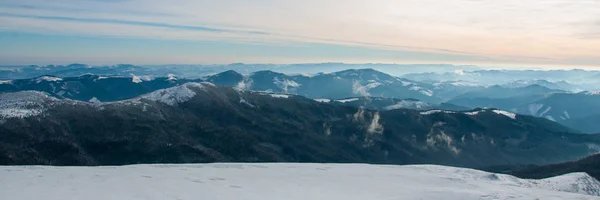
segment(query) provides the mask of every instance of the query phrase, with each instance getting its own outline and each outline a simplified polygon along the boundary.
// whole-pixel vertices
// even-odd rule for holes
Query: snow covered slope
[[[5,199],[31,200],[108,199],[155,199],[159,200],[174,199],[197,199],[226,200],[243,199],[270,200],[293,199],[329,200],[426,199],[545,199],[599,199],[598,194],[600,183],[584,173],[575,173],[542,180],[526,180],[507,175],[496,174],[468,169],[430,165],[419,165],[399,166],[352,164],[280,164],[196,164],[174,165],[146,165],[90,167],[11,166],[0,167],[0,195]]]

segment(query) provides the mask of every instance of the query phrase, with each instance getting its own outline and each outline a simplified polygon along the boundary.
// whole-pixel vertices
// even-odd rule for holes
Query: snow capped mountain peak
[[[138,99],[142,99],[149,100],[164,103],[168,105],[175,105],[179,103],[185,102],[193,98],[197,93],[193,90],[194,88],[199,89],[205,89],[206,86],[214,86],[213,84],[205,83],[206,82],[200,83],[190,82],[182,85],[165,89],[158,90],[154,92],[147,94],[143,95]]]
[[[50,96],[47,93],[35,91],[22,91],[20,92],[10,93],[6,93],[0,94],[0,123],[2,119],[13,118],[23,118],[32,116],[36,116],[42,114],[44,110],[51,106],[54,102],[59,102],[60,100]]]
[[[177,79],[176,75],[172,74],[168,74],[167,79],[167,80],[172,81],[178,80]]]
[[[499,110],[492,110],[493,112],[497,114],[504,115],[512,119],[516,119],[516,115],[517,114],[513,113],[507,111]]]
[[[44,81],[51,82],[62,81],[62,78],[51,76],[43,76],[39,77],[35,79],[37,83],[39,83]]]
[[[139,76],[132,75],[132,82],[135,83],[139,83],[143,82]]]
[[[132,82],[135,83],[140,83],[144,81],[152,81],[153,79],[153,77],[148,75],[142,76],[137,76],[133,74],[131,74],[132,78]]]

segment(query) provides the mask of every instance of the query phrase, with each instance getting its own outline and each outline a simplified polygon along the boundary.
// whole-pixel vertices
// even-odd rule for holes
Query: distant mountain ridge
[[[73,77],[63,78],[51,76],[42,76],[31,79],[21,79],[7,81],[0,83],[0,92],[12,92],[28,90],[33,90],[47,92],[55,96],[78,100],[87,101],[95,97],[101,101],[112,101],[130,98],[157,90],[182,84],[188,82],[196,82],[207,81],[222,86],[236,87],[240,89],[302,95],[311,98],[328,98],[337,99],[355,96],[368,96],[398,98],[412,98],[430,102],[441,102],[426,85],[395,77],[370,69],[363,69],[359,70],[349,70],[328,74],[319,74],[311,77],[299,75],[292,76],[271,71],[259,71],[246,76],[231,70],[198,79],[189,79],[177,78],[174,74],[167,77],[154,77],[146,75],[138,75],[130,74],[126,76],[107,77],[96,75],[86,75],[79,77]]]
[[[70,77],[64,78],[49,76],[42,76],[30,79],[23,79],[11,80],[10,82],[0,83],[0,92],[13,92],[30,90],[46,92],[58,98],[66,98],[83,101],[88,101],[92,99],[103,101],[113,101],[131,98],[158,90],[179,85],[194,80],[178,79],[174,76],[154,78],[147,76],[140,76],[130,75],[127,77],[122,76],[108,77],[96,75],[85,75],[78,77]]]
[[[424,108],[435,109],[462,110],[480,108],[496,108],[522,114],[546,118],[579,130],[586,133],[600,133],[600,126],[593,121],[600,116],[600,101],[596,98],[598,93],[586,92],[573,93],[537,85],[546,81],[522,81],[510,86],[497,85],[486,86],[464,81],[452,81],[433,83],[424,83],[397,77],[371,69],[349,69],[344,71],[306,75],[291,75],[270,71],[259,71],[248,74],[243,74],[230,70],[196,79],[181,78],[173,74],[163,77],[130,73],[126,75],[118,76],[85,75],[77,77],[40,76],[30,79],[20,79],[0,81],[0,92],[13,92],[29,90],[42,91],[58,98],[66,98],[83,101],[114,101],[132,98],[140,95],[190,82],[210,82],[220,86],[234,87],[238,89],[298,95],[314,99],[344,99],[357,97],[362,100],[383,98],[376,101],[347,102],[348,105],[363,106],[372,109],[390,109],[395,106],[412,109],[420,109]],[[119,66],[115,68],[132,70],[139,73],[134,66]],[[81,69],[89,69],[85,65],[77,66]],[[417,99],[420,103],[408,100]]]
[[[17,79],[27,79],[45,75],[55,76],[63,78],[81,76],[87,74],[92,74],[104,76],[125,76],[131,73],[149,75],[157,77],[163,77],[173,73],[179,77],[190,79],[195,79],[229,70],[234,70],[243,74],[248,74],[260,71],[274,71],[287,74],[305,74],[330,73],[350,69],[372,68],[389,74],[400,75],[408,73],[415,73],[427,71],[437,71],[442,72],[458,70],[474,70],[479,68],[475,66],[462,65],[458,66],[445,64],[404,64],[406,65],[369,63],[361,64],[329,63],[282,64],[255,64],[234,63],[219,65],[215,64],[211,65],[180,65],[176,64],[168,65],[151,65],[143,66],[127,64],[122,64],[106,66],[95,66],[83,64],[57,65],[37,66],[38,65],[24,66],[0,66],[0,80]]]

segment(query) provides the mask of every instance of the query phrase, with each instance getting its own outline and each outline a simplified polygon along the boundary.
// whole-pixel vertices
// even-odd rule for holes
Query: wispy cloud
[[[583,58],[587,61],[594,61],[600,51],[600,29],[596,19],[600,9],[600,1],[542,0],[505,0],[501,1],[489,0],[474,1],[470,0],[375,0],[367,2],[360,0],[258,0],[254,1],[238,0],[174,0],[170,1],[154,0],[87,0],[83,1],[65,0],[7,0],[0,4],[0,29],[16,31],[33,31],[40,30],[57,33],[153,38],[179,40],[183,39],[295,45],[302,43],[317,43],[370,48],[380,50],[421,52],[445,55],[461,55],[465,63],[475,60],[489,60],[525,63],[568,63]]]
[[[214,28],[200,26],[180,25],[164,23],[150,22],[137,21],[121,20],[109,19],[87,18],[64,17],[56,16],[27,15],[7,13],[0,13],[0,16],[33,19],[49,20],[58,21],[68,21],[90,23],[120,24],[123,25],[144,26],[165,28],[185,30],[200,31],[213,32],[228,32],[233,33],[254,34],[258,34],[265,35],[269,33],[257,31],[250,31],[230,30]]]

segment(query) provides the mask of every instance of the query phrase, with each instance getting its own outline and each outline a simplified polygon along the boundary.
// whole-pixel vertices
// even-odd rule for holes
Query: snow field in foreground
[[[542,180],[526,180],[507,175],[497,174],[468,169],[430,165],[409,165],[405,166],[350,164],[330,164],[258,163],[256,164],[203,164],[147,165],[84,167],[10,166],[0,167],[0,198],[10,200],[78,200],[82,199],[95,200],[117,199],[138,200],[154,199],[159,200],[199,200],[237,200],[241,199],[254,200],[355,200],[446,199],[450,200],[489,199],[600,199],[600,197],[585,194],[596,194],[600,188],[600,183],[585,173],[575,173]]]

